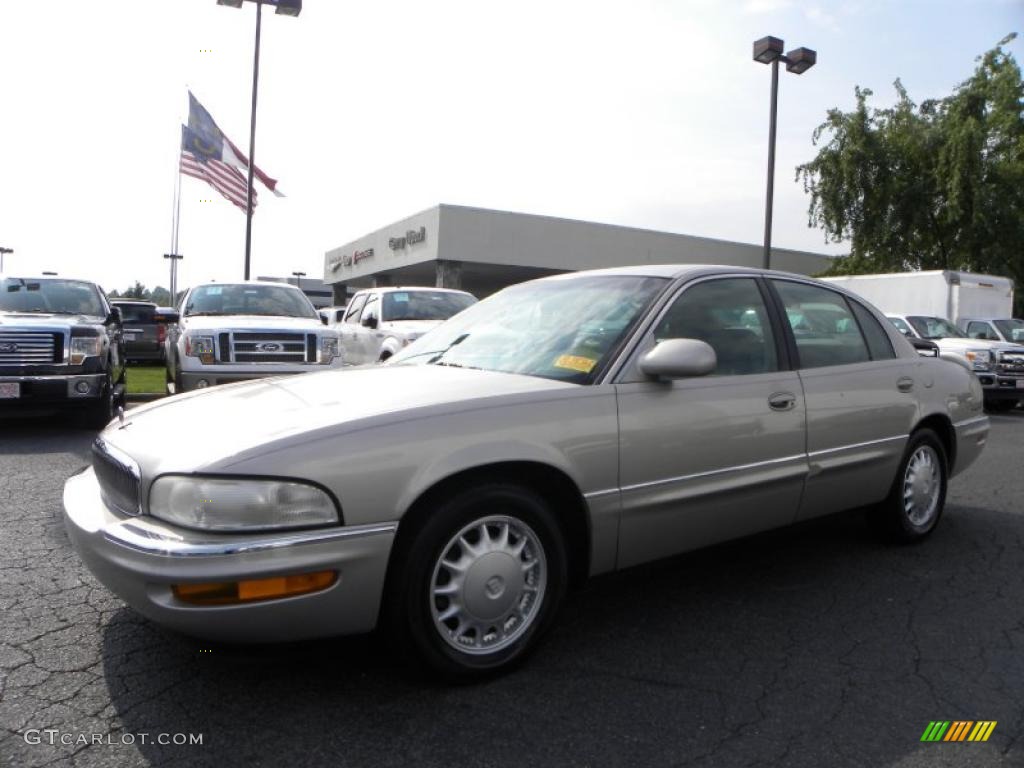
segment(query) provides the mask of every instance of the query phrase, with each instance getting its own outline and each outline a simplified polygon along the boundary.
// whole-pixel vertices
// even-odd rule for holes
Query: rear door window
[[[873,360],[892,359],[896,357],[891,341],[884,329],[871,312],[856,301],[848,300],[849,304],[852,308],[869,348],[870,355]]]
[[[817,286],[780,280],[771,280],[781,299],[795,339],[801,367],[810,368],[861,363],[871,359],[867,343],[844,297],[837,292]]]
[[[153,320],[154,308],[149,306],[141,305],[117,305],[120,309],[123,323],[138,324],[153,324]]]

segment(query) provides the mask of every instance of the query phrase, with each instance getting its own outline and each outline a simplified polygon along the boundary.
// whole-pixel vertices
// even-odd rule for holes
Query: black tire
[[[113,383],[108,373],[104,380],[102,393],[100,397],[85,404],[81,417],[83,425],[89,429],[101,430],[114,418],[115,404]]]
[[[468,487],[436,505],[396,546],[385,592],[381,629],[403,657],[419,662],[419,669],[451,681],[468,681],[506,671],[525,658],[551,626],[563,601],[568,581],[567,557],[563,537],[546,501],[531,491],[513,484],[491,483]],[[467,585],[459,594],[467,620],[480,623],[504,621],[508,637],[495,639],[496,651],[487,651],[487,638],[492,636],[491,630],[464,634],[466,644],[477,643],[478,647],[463,649],[455,647],[456,639],[451,628],[443,635],[439,615],[456,602],[453,598],[435,595],[433,590],[444,586],[440,558],[451,553],[454,536],[480,521],[487,521],[488,546],[500,546],[503,527],[513,548],[524,540],[520,562],[507,552],[485,552],[465,572]],[[530,573],[529,563],[539,561],[535,583],[520,591],[514,585],[504,594],[506,581],[490,573],[504,564],[507,557],[525,573]],[[519,607],[523,616],[481,620],[469,610],[470,603],[500,610],[506,601],[511,612]],[[478,525],[464,535],[477,547],[483,538]],[[479,589],[473,591],[468,585],[473,577]],[[538,595],[531,604],[527,592]],[[463,619],[448,619],[461,627]],[[543,557],[532,549],[536,542]],[[516,532],[533,534],[516,538]],[[523,575],[524,584],[532,577]],[[464,552],[459,561],[471,554]],[[494,636],[500,631],[495,623]]]
[[[889,494],[885,500],[870,510],[867,516],[874,529],[886,539],[895,543],[908,544],[922,541],[935,529],[943,513],[948,484],[949,465],[945,449],[937,434],[929,428],[920,428],[911,435]],[[925,456],[925,463],[919,464],[912,471],[911,464],[918,456]],[[920,509],[920,501],[932,498],[934,502],[928,501],[925,509]],[[927,460],[934,466],[934,474],[929,473]],[[926,492],[930,495],[934,489],[934,496],[925,496]],[[905,497],[908,492],[913,495],[909,498]]]

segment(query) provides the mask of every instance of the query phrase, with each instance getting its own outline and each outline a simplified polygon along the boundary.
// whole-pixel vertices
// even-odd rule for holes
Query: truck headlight
[[[96,336],[90,337],[75,337],[71,338],[70,351],[70,363],[73,365],[80,365],[89,357],[97,357],[101,354],[102,348],[102,337]]]
[[[337,337],[320,336],[320,363],[330,363],[334,358],[339,356],[339,341]]]
[[[185,352],[186,356],[197,357],[204,363],[214,363],[214,357],[215,341],[213,336],[199,336],[185,335]]]
[[[319,487],[295,481],[248,479],[174,475],[165,475],[158,478],[150,488],[149,513],[154,517],[184,527],[223,532],[247,530],[278,530],[339,524],[338,508],[330,495]]]
[[[992,364],[992,353],[988,350],[966,350],[965,356],[975,371],[986,371],[991,370]]]

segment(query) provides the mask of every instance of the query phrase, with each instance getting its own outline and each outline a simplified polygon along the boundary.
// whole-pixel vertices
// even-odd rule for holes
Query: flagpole
[[[262,0],[256,0],[257,10],[255,36],[250,137],[248,164],[247,191],[246,226],[244,279],[249,281],[250,275],[253,203],[253,182],[255,163],[255,139],[260,47]]]
[[[177,290],[177,267],[180,257],[178,249],[180,222],[181,182],[180,149],[179,152],[179,163],[178,165],[175,219],[171,253],[176,255],[171,259],[170,298],[170,305],[175,306]]]

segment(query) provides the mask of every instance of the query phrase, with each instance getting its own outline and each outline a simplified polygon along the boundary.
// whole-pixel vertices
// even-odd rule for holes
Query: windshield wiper
[[[463,342],[471,334],[467,333],[462,334],[452,341],[447,347],[442,350],[434,357],[427,361],[427,364],[438,364],[442,357],[455,346]]]
[[[186,317],[207,316],[224,316],[230,314],[230,313],[215,311],[202,311],[198,312],[186,312]]]

